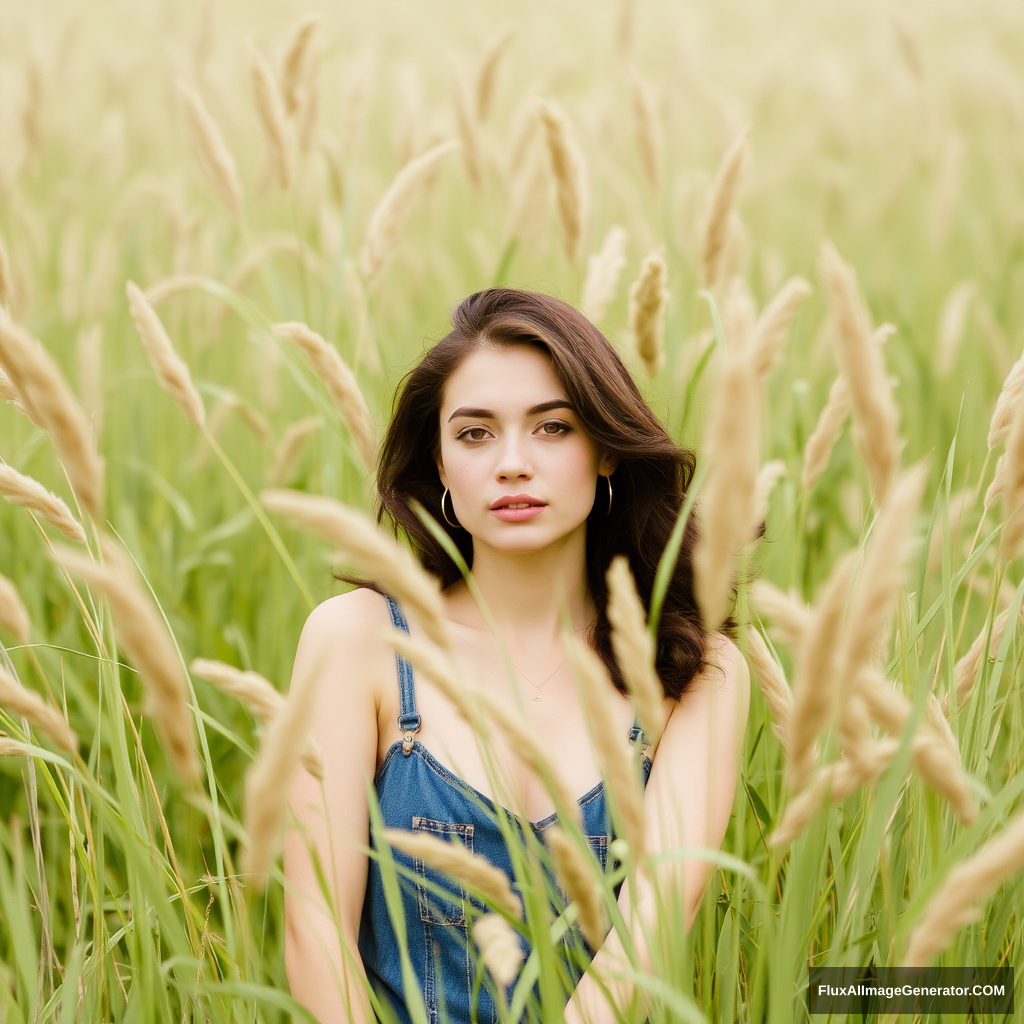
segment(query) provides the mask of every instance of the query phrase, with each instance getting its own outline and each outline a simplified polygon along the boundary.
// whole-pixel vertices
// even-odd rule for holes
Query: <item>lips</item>
[[[548,504],[527,494],[515,494],[502,497],[496,500],[489,506],[491,510],[495,510],[503,508],[522,509],[534,507],[542,507]]]

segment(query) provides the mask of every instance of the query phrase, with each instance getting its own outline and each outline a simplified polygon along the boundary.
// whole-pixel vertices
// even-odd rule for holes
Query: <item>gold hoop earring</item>
[[[444,503],[445,498],[448,494],[448,488],[445,487],[441,500],[441,509],[443,517],[448,524],[454,528],[458,529],[462,529],[461,525],[456,523],[452,523],[445,510]]]
[[[608,505],[607,514],[610,514],[612,505],[612,487],[610,478],[610,474],[606,477],[608,488]]]

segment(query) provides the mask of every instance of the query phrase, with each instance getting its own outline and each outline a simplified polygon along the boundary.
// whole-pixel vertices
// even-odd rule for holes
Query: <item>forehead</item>
[[[477,349],[464,359],[448,379],[442,403],[442,411],[469,404],[495,409],[526,408],[547,400],[566,397],[564,389],[554,371],[550,357],[543,351],[532,345],[515,345],[505,348],[488,346]]]

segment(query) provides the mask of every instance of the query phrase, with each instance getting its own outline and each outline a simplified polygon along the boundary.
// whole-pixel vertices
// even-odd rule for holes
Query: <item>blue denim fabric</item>
[[[384,827],[423,832],[448,841],[456,840],[507,873],[514,891],[518,891],[508,847],[496,820],[501,814],[521,836],[528,826],[542,842],[545,829],[558,821],[555,812],[538,822],[530,822],[497,805],[441,764],[412,734],[419,729],[412,668],[407,660],[397,655],[401,700],[399,723],[406,737],[390,747],[374,781]],[[496,990],[488,973],[475,987],[477,965],[471,925],[485,905],[418,860],[395,851],[396,863],[410,867],[417,877],[442,886],[452,894],[451,900],[441,899],[425,885],[400,876],[408,949],[427,1010],[429,1024],[497,1024]],[[380,868],[375,858],[371,858],[357,945],[369,980],[382,999],[391,1003],[400,1024],[413,1024],[406,1007],[397,940],[385,900]],[[609,843],[613,842],[602,782],[579,799],[584,831],[599,862],[606,867]],[[593,953],[574,928],[565,940],[575,955],[565,965],[575,984]],[[387,597],[394,626],[409,631],[399,606]],[[642,757],[643,783],[647,784],[652,762],[645,752]],[[634,723],[629,739],[640,739],[643,731]],[[505,995],[509,1002],[515,989],[514,983]],[[530,951],[525,939],[521,939],[525,955]]]

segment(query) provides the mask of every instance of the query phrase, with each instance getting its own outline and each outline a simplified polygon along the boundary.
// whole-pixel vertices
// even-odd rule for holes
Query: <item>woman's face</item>
[[[451,491],[444,505],[448,517],[465,528],[477,540],[506,551],[539,550],[583,526],[593,506],[598,473],[606,475],[614,469],[615,459],[602,457],[591,439],[584,433],[546,354],[532,345],[517,345],[505,348],[482,347],[466,357],[448,379],[440,411],[440,449],[438,466],[442,484]],[[506,507],[511,497],[514,505],[530,505],[520,509]]]

